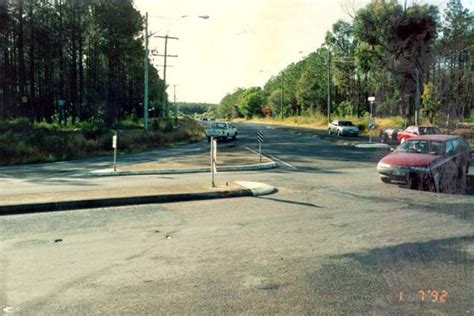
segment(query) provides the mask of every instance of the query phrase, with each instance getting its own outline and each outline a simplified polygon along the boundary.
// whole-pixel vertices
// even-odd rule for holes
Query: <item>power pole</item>
[[[328,93],[327,100],[327,118],[328,124],[330,123],[330,119],[331,101],[331,52],[328,48],[328,76],[327,95]]]
[[[168,111],[166,101],[166,77],[167,61],[167,57],[179,57],[176,55],[168,55],[167,52],[167,45],[168,39],[173,39],[178,40],[179,38],[166,35],[164,36],[155,36],[158,38],[164,38],[165,40],[165,46],[164,55],[156,55],[164,57],[164,63],[163,68],[164,66],[163,75],[164,86],[163,91],[163,101],[164,117],[167,117]]]
[[[148,132],[148,80],[148,71],[149,61],[148,40],[149,39],[148,32],[148,13],[146,13],[145,18],[145,47],[144,68],[144,130]]]

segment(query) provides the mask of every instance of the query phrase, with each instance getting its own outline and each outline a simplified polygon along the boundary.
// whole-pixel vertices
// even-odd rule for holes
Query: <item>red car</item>
[[[442,134],[442,133],[439,128],[430,126],[410,126],[405,129],[405,130],[397,132],[397,142],[402,143],[408,139],[412,138],[413,137],[423,135]]]
[[[377,169],[383,182],[388,183],[392,182],[406,184],[411,188],[427,189],[435,192],[446,191],[453,184],[460,188],[465,188],[466,184],[466,175],[469,171],[469,165],[472,157],[472,153],[470,148],[466,141],[461,136],[441,135],[424,135],[422,136],[412,137],[397,147],[395,151],[387,155],[378,162]]]

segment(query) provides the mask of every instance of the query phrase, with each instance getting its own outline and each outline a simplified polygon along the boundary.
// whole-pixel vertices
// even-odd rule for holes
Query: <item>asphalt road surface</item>
[[[381,183],[375,169],[376,162],[387,152],[358,149],[322,140],[308,130],[237,124],[240,132],[236,145],[256,149],[256,129],[264,130],[264,152],[280,164],[279,168],[260,172],[218,173],[217,181],[247,180],[265,182],[278,188],[278,194],[263,197],[163,204],[0,217],[0,305],[5,314],[32,315],[73,314],[183,314],[264,313],[377,315],[392,314],[468,315],[474,312],[474,195],[433,194]],[[194,174],[165,177],[156,176],[90,180],[64,178],[61,187],[69,186],[73,188],[113,182],[117,185],[153,183],[197,183],[206,179],[207,175]],[[26,172],[20,178],[35,185],[57,187],[58,175],[43,182],[43,175]],[[206,141],[170,150],[167,154],[176,154],[209,148]],[[99,159],[79,163],[69,162],[72,169],[93,167],[104,162]],[[20,172],[21,168],[0,170],[4,177],[9,173]],[[144,154],[129,159],[146,159]],[[231,141],[218,146],[232,146]]]

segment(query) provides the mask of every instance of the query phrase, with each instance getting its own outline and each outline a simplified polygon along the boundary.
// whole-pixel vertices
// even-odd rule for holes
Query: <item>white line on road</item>
[[[294,166],[274,156],[269,154],[265,154],[268,156],[274,160],[275,160],[295,170],[297,170],[298,169]],[[244,147],[248,150],[256,154],[260,154],[258,152],[248,147]]]
[[[269,156],[273,159],[291,168],[295,170],[296,170],[298,169],[294,166],[276,157],[272,155],[268,154],[268,156]]]

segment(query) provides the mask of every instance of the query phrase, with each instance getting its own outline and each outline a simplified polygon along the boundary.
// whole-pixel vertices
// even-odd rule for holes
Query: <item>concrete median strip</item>
[[[274,187],[262,183],[243,181],[239,181],[225,185],[219,185],[213,189],[207,184],[203,184],[145,187],[137,187],[114,189],[89,190],[69,192],[67,191],[63,192],[28,194],[6,195],[0,196],[0,215],[10,215],[41,212],[61,211],[68,210],[122,206],[130,205],[164,203],[214,199],[265,195],[273,193],[277,191]]]
[[[98,170],[87,173],[86,176],[91,177],[105,177],[116,176],[139,175],[177,174],[196,173],[203,173],[210,172],[210,167],[198,167],[200,168],[178,169],[166,169],[144,170],[133,170],[119,171],[121,170],[114,171],[111,169]],[[263,170],[267,169],[276,168],[277,164],[272,161],[270,162],[253,164],[232,166],[218,166],[217,171],[220,172],[250,171]]]

